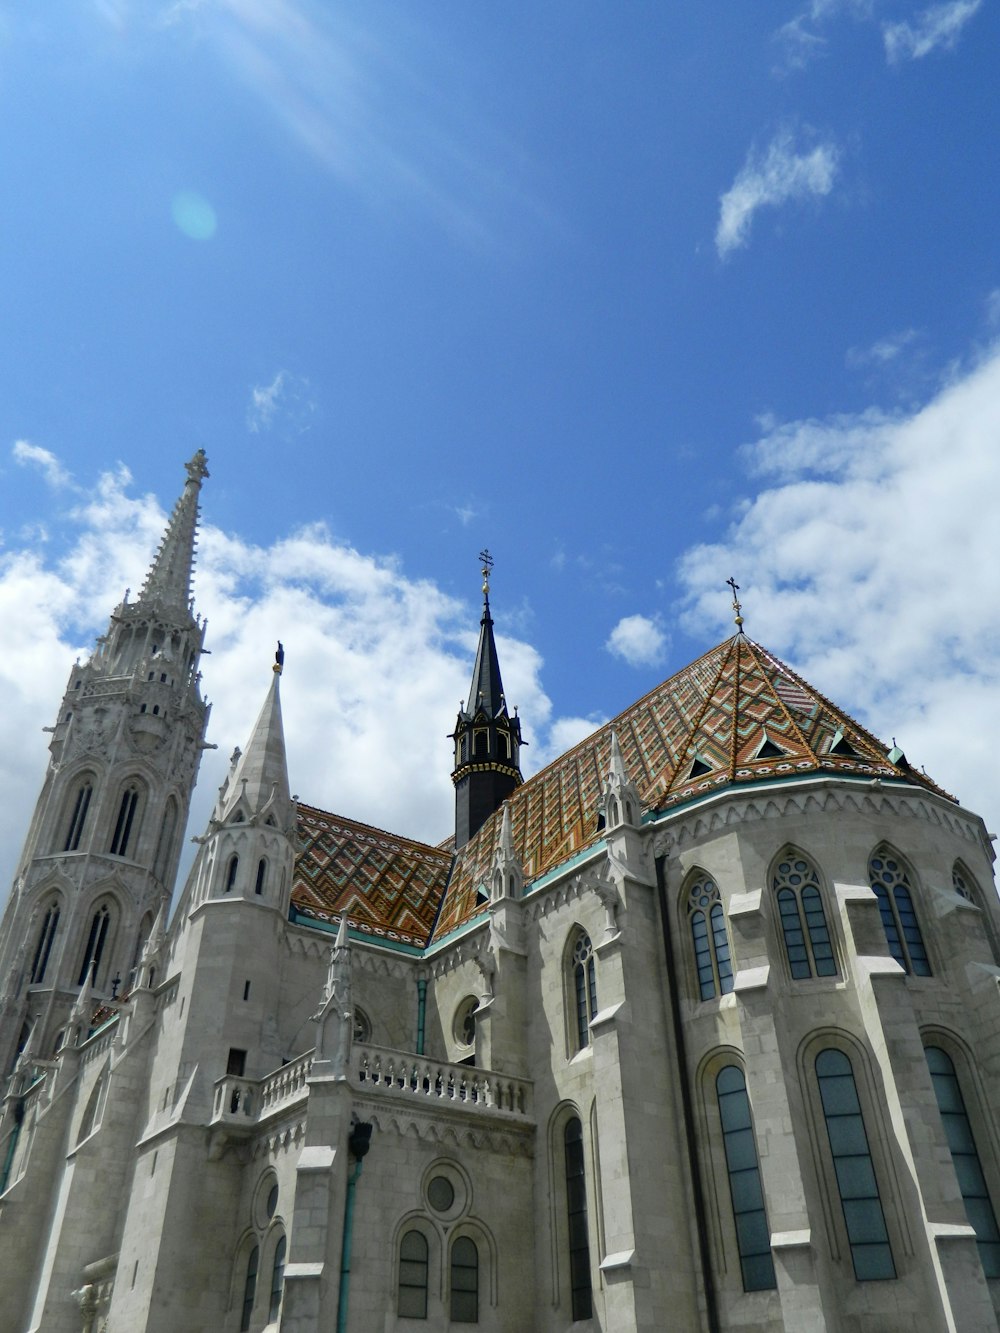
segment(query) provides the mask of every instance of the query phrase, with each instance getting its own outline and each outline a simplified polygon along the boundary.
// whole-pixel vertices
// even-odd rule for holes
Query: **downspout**
[[[693,1110],[693,1101],[688,1070],[684,1030],[681,1014],[681,1000],[671,943],[665,874],[665,856],[654,857],[659,899],[674,1036],[678,1059],[680,1089],[699,1252],[703,1275],[706,1315],[710,1333],[718,1333],[720,1326],[712,1267],[706,1208]]]
[[[363,1160],[359,1158],[356,1162],[353,1172],[348,1176],[345,1208],[338,1304],[337,1333],[346,1333],[347,1325],[348,1302],[355,1185],[362,1171]]]
[[[417,1021],[416,1054],[425,1055],[425,1033],[427,982],[426,978],[417,978],[418,1002]]]
[[[346,1191],[336,1333],[347,1333],[347,1324],[355,1187],[362,1170],[363,1159],[369,1150],[372,1131],[372,1124],[359,1121],[352,1126],[347,1148],[354,1154],[356,1161],[353,1171],[348,1177]]]
[[[14,1126],[8,1140],[8,1147],[0,1180],[0,1195],[6,1192],[8,1186],[10,1173],[22,1126],[24,1111],[23,1101],[18,1101],[14,1109]]]

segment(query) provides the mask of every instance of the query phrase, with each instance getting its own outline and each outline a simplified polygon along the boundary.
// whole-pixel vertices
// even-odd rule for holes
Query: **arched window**
[[[409,1230],[402,1236],[400,1247],[397,1311],[399,1317],[427,1319],[428,1264],[428,1246],[426,1238],[417,1230]]]
[[[266,874],[267,864],[265,859],[261,858],[258,863],[256,874],[255,887],[255,894],[259,896],[263,895]]]
[[[591,940],[585,932],[580,932],[574,941],[571,957],[573,992],[576,1020],[576,1050],[582,1050],[590,1044],[589,1025],[597,1013],[596,967]]]
[[[942,1048],[929,1046],[925,1052],[937,1101],[969,1223],[975,1231],[980,1260],[987,1279],[1000,1277],[1000,1234],[964,1100],[952,1060]]]
[[[85,949],[82,956],[77,985],[84,985],[93,966],[95,977],[99,970],[109,931],[110,913],[107,903],[100,906],[93,915]]]
[[[797,853],[789,852],[780,860],[773,878],[773,883],[790,971],[793,979],[837,975],[837,966],[823,904],[817,872],[811,864]]]
[[[233,855],[230,859],[227,869],[225,888],[225,892],[230,892],[234,888],[237,876],[239,865],[239,856]]]
[[[278,1241],[275,1250],[272,1271],[268,1323],[272,1322],[277,1319],[280,1308],[282,1296],[286,1249],[286,1238],[283,1234]]]
[[[240,1333],[247,1333],[250,1328],[255,1298],[259,1259],[259,1247],[254,1245],[248,1258],[244,1289]]]
[[[877,849],[870,862],[869,869],[871,886],[877,896],[884,930],[891,954],[906,972],[918,976],[928,976],[932,974],[913,902],[911,886],[904,867],[889,848],[884,846]]]
[[[876,1178],[851,1063],[846,1053],[829,1047],[816,1056],[815,1068],[833,1163],[856,1278],[860,1281],[895,1278],[896,1274]]]
[[[760,1178],[758,1156],[744,1074],[738,1066],[728,1064],[717,1075],[716,1087],[744,1291],[769,1290],[777,1287],[770,1245],[770,1236]]]
[[[718,888],[709,877],[701,876],[692,883],[688,895],[688,914],[701,1000],[708,999],[733,991],[733,972],[723,910]]]
[[[354,1005],[353,1017],[352,1040],[357,1043],[366,1044],[370,1042],[372,1029],[369,1017],[359,1006]],[[473,1029],[473,1041],[474,1039],[474,1027]]]
[[[478,1310],[479,1260],[477,1247],[472,1239],[466,1236],[457,1238],[452,1247],[450,1270],[450,1318],[452,1323],[478,1323]]]
[[[134,783],[126,787],[122,794],[109,851],[111,855],[126,856],[136,823],[136,816],[140,794],[138,785]]]
[[[171,796],[167,800],[160,832],[156,854],[154,860],[154,873],[161,883],[166,880],[170,862],[178,816],[178,806],[175,798]]]
[[[975,903],[976,899],[972,887],[972,878],[965,869],[960,862],[955,862],[952,873],[952,880],[954,891],[969,902]]]
[[[37,984],[43,981],[53,942],[59,922],[60,910],[58,904],[52,903],[46,911],[39,933],[30,976],[30,984]]]
[[[71,812],[64,844],[64,851],[78,851],[93,793],[93,786],[90,778],[85,778],[77,789],[72,803]]]
[[[587,1208],[584,1149],[581,1122],[575,1115],[567,1122],[564,1132],[565,1167],[568,1221],[569,1269],[573,1320],[589,1319],[592,1315],[592,1293]]]

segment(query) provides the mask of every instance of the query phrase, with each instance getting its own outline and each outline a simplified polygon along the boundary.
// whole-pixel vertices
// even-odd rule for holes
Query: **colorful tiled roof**
[[[820,694],[782,662],[740,632],[663,683],[615,719],[517,789],[510,799],[514,845],[528,880],[535,879],[598,840],[598,802],[609,761],[611,728],[616,731],[627,772],[648,807],[666,810],[731,785],[824,772],[902,779],[947,796],[923,774],[913,771],[895,749],[892,760],[879,740]],[[502,820],[498,811],[460,853],[434,932],[438,938],[482,909],[476,891],[489,875]]]
[[[292,889],[292,904],[299,914],[322,921],[337,919],[345,912],[349,914],[352,927],[402,943],[423,946],[428,942],[452,862],[452,852],[423,844],[308,806],[299,804],[297,830],[300,843]]]

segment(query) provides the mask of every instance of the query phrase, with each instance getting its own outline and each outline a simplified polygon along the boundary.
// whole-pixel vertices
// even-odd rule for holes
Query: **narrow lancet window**
[[[856,1278],[860,1281],[895,1278],[896,1274],[878,1187],[851,1063],[846,1054],[836,1049],[826,1049],[817,1056],[815,1066],[837,1184]]]
[[[93,916],[80,971],[77,981],[77,985],[83,985],[87,979],[92,967],[96,975],[100,965],[107,939],[110,917],[108,906],[103,904]]]
[[[244,1289],[241,1321],[240,1328],[241,1333],[248,1333],[251,1323],[255,1298],[259,1258],[259,1248],[254,1246],[248,1258]]]
[[[591,940],[586,933],[580,933],[575,942],[572,955],[573,985],[576,1014],[576,1044],[578,1050],[584,1050],[590,1043],[589,1025],[597,1013],[596,968]]]
[[[817,874],[809,862],[793,853],[780,860],[773,880],[786,952],[792,979],[837,975],[837,967]]]
[[[917,976],[928,976],[932,974],[915,909],[910,882],[902,864],[888,848],[880,847],[870,860],[870,883],[877,897],[884,930],[891,954],[907,973]]]
[[[31,984],[37,984],[43,982],[53,942],[59,922],[60,910],[57,905],[53,905],[48,908],[42,923],[32,964],[30,979]]]
[[[728,1065],[718,1073],[716,1086],[744,1291],[769,1290],[777,1287],[770,1245],[770,1236],[761,1184],[758,1157],[749,1101],[743,1072],[738,1066]]]
[[[985,1276],[989,1278],[1000,1278],[1000,1233],[965,1103],[952,1060],[943,1049],[928,1046],[925,1052],[941,1117],[969,1223],[975,1231],[979,1254]]]
[[[138,788],[134,785],[129,787],[123,792],[110,848],[111,855],[125,856],[128,849],[133,829],[139,797]]]
[[[451,1253],[450,1292],[450,1315],[452,1323],[477,1323],[479,1318],[478,1309],[479,1262],[477,1246],[470,1237],[460,1237],[454,1243]]]
[[[66,838],[64,846],[65,851],[78,851],[84,829],[93,791],[92,784],[87,780],[78,788],[74,801]]]
[[[579,1118],[573,1117],[567,1122],[564,1133],[565,1165],[568,1216],[569,1264],[572,1316],[573,1320],[589,1319],[592,1315],[592,1294],[584,1153],[582,1127]]]
[[[397,1312],[400,1318],[427,1319],[428,1261],[428,1247],[426,1238],[419,1231],[411,1230],[403,1235],[400,1248]]]
[[[698,979],[700,997],[703,1001],[732,991],[734,982],[729,944],[719,890],[711,879],[704,877],[693,882],[688,895],[688,915]]]

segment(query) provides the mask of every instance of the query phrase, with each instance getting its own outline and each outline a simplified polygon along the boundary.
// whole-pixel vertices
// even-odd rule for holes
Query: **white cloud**
[[[53,453],[41,446],[35,445],[26,440],[22,439],[16,441],[12,447],[12,456],[19,465],[36,467],[42,474],[48,484],[57,489],[70,487],[73,483],[72,475],[62,467]]]
[[[892,64],[907,59],[921,59],[937,48],[950,49],[954,47],[964,26],[980,9],[982,0],[946,0],[948,2],[932,6],[922,12],[913,23],[905,21],[883,24],[882,31],[887,59]]]
[[[974,368],[957,377],[918,412],[890,415],[879,411],[778,425],[755,445],[751,456],[766,484],[744,504],[724,542],[696,548],[681,563],[692,623],[728,631],[724,580],[732,569],[740,582],[747,632],[792,662],[821,690],[885,738],[897,737],[912,763],[925,766],[936,780],[993,821],[1000,819],[1000,769],[996,764],[995,701],[1000,691],[1000,605],[995,588],[1000,556],[1000,453],[992,445],[1000,412],[1000,346]]]
[[[635,667],[657,665],[664,659],[667,642],[667,637],[656,618],[650,618],[637,613],[623,618],[613,628],[605,645],[607,651]]]
[[[309,381],[304,378],[291,375],[287,370],[280,369],[269,384],[253,386],[246,416],[247,429],[255,434],[277,429],[287,438],[303,434],[311,427],[317,405],[311,395]]]
[[[205,754],[193,809],[192,832],[202,828],[232,748],[244,743],[270,679],[275,641],[282,638],[287,653],[282,689],[292,788],[306,801],[433,842],[448,833],[452,817],[451,754],[446,737],[470,682],[479,610],[451,598],[429,581],[412,578],[392,559],[366,555],[338,541],[321,524],[289,533],[268,547],[253,546],[206,523],[201,530],[195,583],[197,608],[208,617],[210,655],[203,663],[205,693],[214,701],[209,738],[220,747]],[[73,659],[89,650],[127,584],[138,589],[167,517],[156,499],[130,496],[125,470],[103,477],[58,531],[63,557],[27,547],[0,552],[0,618],[6,627],[0,674],[6,707],[0,711],[0,803],[6,815],[0,830],[0,877],[8,883],[43,775],[46,753],[41,728],[53,722]],[[501,633],[498,637],[507,699],[521,709],[530,746],[522,755],[526,771],[533,771],[562,744],[599,724],[555,717],[541,682],[542,658],[528,641]]]
[[[986,317],[987,323],[993,327],[1000,325],[1000,288],[995,288],[987,296],[985,301]]]
[[[777,207],[788,202],[827,195],[831,191],[838,167],[839,153],[832,143],[823,143],[802,151],[797,150],[792,134],[782,130],[762,153],[753,148],[729,190],[720,197],[720,215],[715,238],[717,252],[723,259],[747,244],[753,217],[762,207]]]

